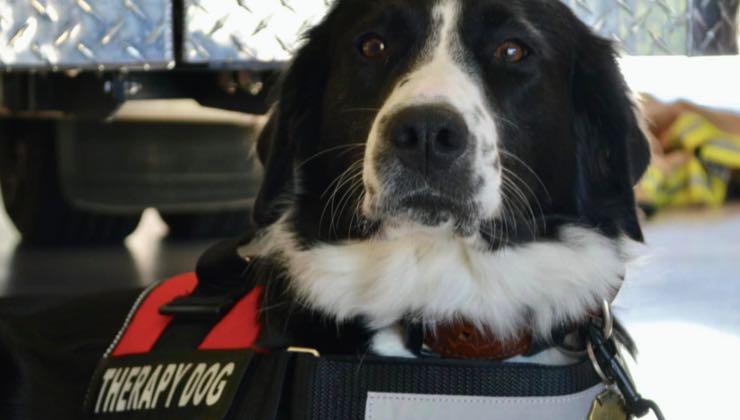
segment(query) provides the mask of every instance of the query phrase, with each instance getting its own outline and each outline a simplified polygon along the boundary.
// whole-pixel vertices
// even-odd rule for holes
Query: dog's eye
[[[529,52],[527,48],[522,44],[513,40],[507,40],[498,46],[495,52],[495,56],[498,61],[508,63],[516,63],[521,61],[528,56]]]
[[[364,57],[373,59],[381,57],[385,55],[386,51],[386,45],[383,39],[376,35],[372,34],[366,36],[361,39],[359,48],[361,53]]]

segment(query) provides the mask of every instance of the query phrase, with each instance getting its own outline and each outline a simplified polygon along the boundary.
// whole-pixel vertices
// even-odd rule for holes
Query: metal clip
[[[613,333],[613,319],[609,305],[605,301],[601,325],[597,325],[596,319],[588,328],[588,335],[587,352],[593,364],[595,370],[607,386],[615,392],[618,391],[624,403],[624,407],[630,415],[642,417],[652,410],[658,419],[663,419],[662,414],[655,403],[642,397],[637,390],[628,372],[620,355],[616,340]]]

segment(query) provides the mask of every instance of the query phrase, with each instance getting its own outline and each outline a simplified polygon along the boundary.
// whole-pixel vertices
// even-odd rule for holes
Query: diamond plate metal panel
[[[114,68],[162,68],[174,65],[172,11],[171,0],[0,0],[0,69],[32,68],[58,69],[71,68],[100,70]]]
[[[616,40],[626,53],[632,55],[649,55],[686,54],[689,37],[689,3],[685,0],[611,0],[607,1],[579,0],[564,0],[575,12],[578,16],[605,37]]]
[[[737,44],[738,22],[737,18],[738,0],[562,0],[567,4],[586,22],[603,35],[617,41],[625,53],[631,55],[692,55],[715,54],[737,54]]]
[[[67,68],[160,68],[174,65],[172,1],[182,1],[184,13],[182,60],[186,63],[233,67],[258,67],[287,61],[297,47],[302,34],[323,17],[333,0],[0,0],[0,68],[62,69]],[[671,54],[692,55],[737,53],[737,16],[739,0],[562,0],[573,8],[578,15],[603,35],[618,41],[626,54],[639,55]]]
[[[691,24],[691,36],[689,46],[689,54],[694,55],[737,54],[740,41],[740,0],[693,0],[690,18]]]
[[[301,34],[321,19],[333,0],[223,0],[218,2],[203,0],[186,0],[184,61],[192,63],[251,65],[286,61],[297,47]],[[617,41],[625,53],[632,55],[678,55],[710,53],[736,53],[736,14],[738,0],[563,0],[585,21],[603,35]]]
[[[192,63],[228,64],[232,63],[263,64],[287,61],[297,47],[302,34],[313,25],[319,22],[330,6],[332,0],[223,0],[219,1],[195,0],[185,0],[185,42],[183,53],[185,61]]]

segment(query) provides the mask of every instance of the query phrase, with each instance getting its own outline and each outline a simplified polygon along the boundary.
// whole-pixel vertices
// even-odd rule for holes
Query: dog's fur
[[[554,328],[582,321],[606,299],[613,298],[625,275],[625,241],[642,241],[632,188],[649,161],[649,151],[609,42],[597,37],[560,2],[545,0],[339,0],[322,23],[313,29],[284,76],[278,99],[257,146],[266,177],[255,206],[255,219],[262,231],[243,252],[270,258],[281,270],[269,286],[264,321],[287,333],[286,341],[332,351],[362,351],[370,346],[382,354],[404,354],[403,344],[394,339],[401,319],[416,319],[429,327],[463,317],[503,339],[525,332],[546,339]],[[461,155],[443,168],[429,160],[423,172],[410,170],[390,144],[394,120],[407,109],[429,110],[443,108],[464,124]],[[528,55],[518,63],[497,60],[496,48],[509,39],[523,46]],[[364,57],[358,50],[367,36],[380,38],[386,46],[380,59]]]

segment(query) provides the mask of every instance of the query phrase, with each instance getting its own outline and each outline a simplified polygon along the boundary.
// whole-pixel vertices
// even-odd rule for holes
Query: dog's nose
[[[426,105],[406,108],[394,115],[388,125],[387,134],[387,139],[400,160],[406,167],[426,173],[448,168],[451,164],[465,152],[468,141],[468,129],[466,124],[459,113],[449,107],[442,105]]]

